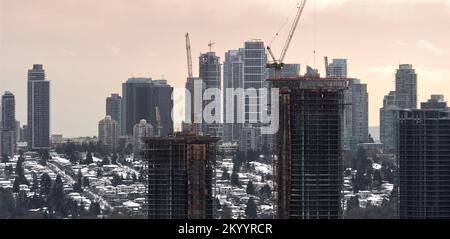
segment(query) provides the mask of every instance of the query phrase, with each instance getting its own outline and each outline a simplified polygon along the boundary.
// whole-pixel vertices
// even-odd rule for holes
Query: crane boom
[[[209,50],[209,52],[212,52],[212,46],[215,45],[215,42],[210,41],[208,44]]]
[[[186,36],[186,48],[187,54],[188,72],[188,77],[191,78],[193,77],[192,64],[191,46],[190,43],[189,33],[186,33],[185,38]]]
[[[186,33],[185,38],[186,36],[186,49],[187,53],[188,73],[188,77],[186,87],[190,92],[191,93],[190,98],[185,100],[190,100],[191,104],[190,114],[190,132],[194,134],[198,134],[196,132],[195,118],[194,109],[194,94],[195,96],[194,87],[195,89],[194,84],[195,80],[193,76],[192,60],[191,47],[189,35],[189,33]],[[161,120],[160,115],[159,108],[157,108],[157,120],[160,127],[160,120]],[[160,130],[159,126],[158,130]]]
[[[279,62],[283,62],[289,47],[294,34],[299,22],[299,20],[302,14],[307,0],[302,0],[301,4],[299,5],[297,14],[295,18],[287,39],[279,60]]]
[[[267,49],[273,61],[273,62],[277,62],[277,61],[274,54],[273,53],[270,46],[267,46]]]

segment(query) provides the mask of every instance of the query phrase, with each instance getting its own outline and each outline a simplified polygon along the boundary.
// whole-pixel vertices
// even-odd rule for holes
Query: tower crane
[[[188,76],[186,84],[186,88],[190,91],[191,95],[190,99],[186,99],[186,100],[190,100],[191,104],[190,105],[190,132],[194,134],[196,134],[196,127],[194,123],[195,122],[194,105],[194,93],[195,95],[194,88],[194,82],[195,80],[193,76],[192,63],[191,45],[190,42],[189,33],[186,33],[185,37],[186,39],[187,62],[188,64]]]
[[[290,44],[295,32],[307,0],[301,0],[299,5],[297,6],[298,10],[296,15],[292,26],[291,27],[289,34],[282,51],[279,59],[276,59],[276,58],[270,46],[267,46],[268,53],[269,53],[273,61],[267,64],[267,68],[271,68],[275,69],[275,76],[278,77],[281,75],[281,71],[284,66],[284,59],[289,48]]]
[[[186,33],[185,37],[186,39],[186,48],[187,54],[188,72],[188,78],[193,78],[192,63],[191,47],[190,42],[189,33]]]
[[[215,45],[215,42],[211,41],[208,43],[209,51],[210,52],[212,52],[212,46]]]

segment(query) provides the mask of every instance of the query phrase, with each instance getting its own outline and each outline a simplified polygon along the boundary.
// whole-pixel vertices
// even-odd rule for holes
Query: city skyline
[[[228,3],[213,1],[203,4],[197,1],[178,3],[162,1],[115,1],[104,4],[100,1],[43,1],[38,4],[25,1],[0,0],[0,92],[10,91],[16,95],[17,120],[23,124],[26,120],[26,72],[34,64],[44,64],[48,80],[52,81],[51,108],[51,133],[61,133],[69,137],[96,135],[98,119],[104,118],[104,99],[112,93],[120,93],[122,83],[132,76],[159,79],[164,75],[170,85],[183,88],[187,74],[183,35],[188,30],[191,34],[194,59],[208,50],[208,41],[216,42],[212,49],[223,60],[225,51],[241,47],[244,41],[257,38],[268,44],[297,1],[287,1],[280,3],[268,1],[232,1]],[[450,23],[450,1],[397,1],[311,1],[300,22],[299,29],[285,63],[299,63],[303,74],[307,63],[325,75],[323,56],[348,59],[348,76],[360,79],[367,84],[370,98],[369,126],[379,126],[379,109],[382,105],[384,95],[394,88],[395,71],[400,63],[412,64],[418,75],[418,103],[426,101],[432,93],[450,96],[450,86],[443,85],[450,76],[450,70],[446,60],[449,49],[450,36],[446,32]],[[279,53],[287,28],[273,44],[274,52]],[[172,18],[161,17],[171,11]],[[239,19],[246,18],[246,24],[241,24]],[[194,66],[194,75],[198,75],[198,68]],[[154,24],[163,19],[166,24]],[[316,52],[315,65],[313,53],[314,48]],[[366,43],[358,45],[354,41]]]

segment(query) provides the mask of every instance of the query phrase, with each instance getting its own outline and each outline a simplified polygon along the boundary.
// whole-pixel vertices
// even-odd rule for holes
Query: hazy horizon
[[[40,0],[0,0],[0,93],[11,91],[16,95],[16,119],[26,125],[27,70],[34,64],[43,64],[51,84],[51,134],[62,134],[66,137],[89,136],[97,135],[98,121],[105,117],[105,99],[112,93],[122,93],[121,86],[129,77],[151,77],[155,79],[165,78],[173,87],[183,87],[187,76],[187,68],[184,33],[190,32],[194,65],[194,75],[198,75],[198,55],[209,50],[207,45],[210,40],[216,42],[212,49],[223,59],[226,51],[243,47],[244,41],[252,39],[261,39],[268,43],[291,12],[297,0],[276,1],[258,0],[201,1],[135,0]],[[412,64],[418,73],[418,94],[419,103],[429,98],[430,94],[442,94],[450,100],[450,64],[447,58],[450,51],[450,0],[368,0],[362,1],[352,0],[309,0],[284,63],[299,63],[303,74],[307,64],[319,69],[323,77],[324,73],[323,57],[349,59],[349,77],[358,78],[369,87],[369,126],[379,126],[379,111],[385,94],[395,89],[394,80],[395,70],[399,64]],[[276,54],[280,53],[290,26],[290,20],[272,47]],[[314,61],[314,48],[317,56]]]

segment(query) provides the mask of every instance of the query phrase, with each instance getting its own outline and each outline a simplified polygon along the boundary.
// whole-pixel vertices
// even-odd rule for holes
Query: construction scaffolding
[[[282,219],[334,219],[342,217],[341,204],[341,193],[343,182],[343,159],[341,150],[344,108],[344,92],[348,87],[348,79],[296,77],[292,78],[270,79],[271,87],[280,89],[279,111],[280,115],[280,127],[277,134],[278,144],[277,148],[278,160],[276,164],[277,172],[278,217]]]
[[[450,117],[449,113],[442,110],[437,110],[427,109],[425,110],[401,110],[398,114],[398,158],[399,178],[398,215],[400,219],[450,219]]]
[[[178,134],[178,135],[159,138],[145,138],[146,147],[144,153],[148,168],[147,183],[148,187],[147,194],[147,215],[149,219],[213,219],[213,164],[215,163],[217,138],[213,138],[208,136],[197,136],[189,134]]]

